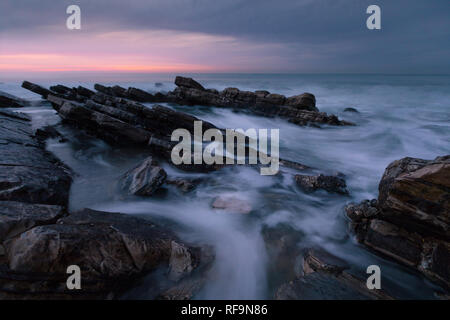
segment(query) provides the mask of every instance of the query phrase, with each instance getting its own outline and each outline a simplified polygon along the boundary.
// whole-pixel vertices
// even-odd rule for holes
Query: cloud
[[[106,49],[117,53],[124,52],[129,54],[133,51],[143,55],[147,52],[149,59],[163,52],[169,55],[168,63],[191,64],[206,64],[220,70],[226,69],[269,72],[375,72],[450,73],[449,52],[450,23],[448,17],[450,2],[446,0],[435,0],[425,4],[420,0],[376,0],[382,11],[382,30],[370,31],[365,26],[367,5],[374,4],[372,0],[349,1],[345,0],[286,0],[282,1],[264,0],[232,0],[222,1],[200,0],[136,0],[122,1],[106,0],[52,1],[48,0],[34,1],[3,0],[0,6],[1,12],[6,13],[0,20],[0,50],[5,51],[4,47],[23,49],[22,53],[35,53],[27,50],[46,51],[45,46],[59,52],[64,50],[47,42],[52,40],[76,52],[93,54],[83,46],[88,42],[81,39],[80,35],[91,40],[90,44],[105,54]],[[79,4],[82,12],[82,31],[77,34],[65,29],[66,9],[69,4]],[[27,38],[43,41],[41,48],[35,40],[33,49],[27,44]],[[103,45],[95,46],[95,40]]]

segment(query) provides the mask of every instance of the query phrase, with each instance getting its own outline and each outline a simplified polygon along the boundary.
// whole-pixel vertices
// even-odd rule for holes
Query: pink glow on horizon
[[[212,72],[217,71],[221,72],[245,70],[262,63],[269,66],[272,61],[257,61],[262,49],[271,48],[268,44],[261,45],[243,42],[231,37],[186,32],[163,30],[136,30],[124,31],[82,32],[63,30],[44,30],[31,35],[22,33],[16,34],[0,33],[0,72],[68,72],[72,71],[133,72]]]

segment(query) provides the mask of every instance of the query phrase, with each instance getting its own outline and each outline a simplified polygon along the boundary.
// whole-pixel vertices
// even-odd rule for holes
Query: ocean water
[[[220,90],[230,86],[246,90],[266,90],[288,96],[306,92],[315,94],[319,111],[331,112],[358,125],[349,127],[299,127],[281,119],[260,117],[234,112],[230,109],[195,106],[168,106],[175,109],[193,114],[222,128],[263,128],[280,130],[280,157],[303,163],[329,173],[340,172],[345,174],[350,196],[333,195],[321,191],[306,195],[294,185],[293,172],[287,170],[276,176],[261,176],[257,170],[243,166],[231,167],[207,174],[192,174],[179,171],[166,163],[162,164],[171,177],[203,177],[206,181],[191,193],[183,194],[172,188],[151,198],[125,198],[118,193],[115,184],[119,176],[148,155],[144,151],[112,147],[100,140],[91,138],[69,127],[62,127],[60,131],[70,139],[65,143],[50,139],[46,147],[75,170],[77,175],[71,190],[70,208],[74,210],[87,207],[148,217],[170,226],[186,241],[211,245],[215,248],[216,258],[205,286],[196,298],[213,299],[272,299],[278,285],[289,280],[289,275],[279,274],[271,266],[273,260],[266,248],[263,232],[264,228],[288,225],[297,231],[301,239],[295,244],[300,248],[319,246],[348,261],[354,270],[364,275],[367,266],[374,264],[381,266],[383,288],[400,297],[432,299],[437,288],[415,271],[378,256],[358,245],[348,230],[343,208],[347,203],[376,198],[378,194],[378,184],[387,165],[394,160],[408,156],[429,159],[450,153],[450,76],[426,75],[315,75],[212,74],[193,74],[192,76],[206,87]],[[60,80],[38,79],[33,81],[47,86],[58,83],[70,86],[81,85],[92,88],[95,82],[142,88],[151,92],[173,90],[173,74],[153,74],[130,78],[87,80],[65,79]],[[19,87],[21,82],[5,81],[0,84],[0,90],[34,101],[35,105],[21,110],[32,115],[35,128],[47,124],[56,124],[60,119],[47,103],[40,101],[39,96]],[[253,211],[248,215],[231,214],[212,209],[211,204],[216,196],[229,193],[249,202]],[[131,297],[150,298],[150,288],[143,286]],[[360,113],[343,112],[346,107],[356,108]]]

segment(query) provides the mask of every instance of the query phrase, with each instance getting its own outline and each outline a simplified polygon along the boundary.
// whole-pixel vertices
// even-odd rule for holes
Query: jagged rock
[[[167,176],[166,172],[160,167],[157,164],[151,157],[146,159],[136,167],[125,174],[121,180],[122,189],[126,190],[130,194],[141,196],[151,196],[164,182]]]
[[[2,91],[0,91],[0,108],[17,108],[24,107],[30,105],[30,102],[26,100],[17,97]]]
[[[52,155],[44,150],[44,146],[38,141],[34,139],[29,118],[23,117],[19,114],[13,113],[0,113],[0,201],[18,201],[30,203],[49,204],[66,206],[68,201],[71,176],[69,169],[62,164]]]
[[[24,88],[29,90],[42,96],[42,98],[46,99],[49,94],[51,94],[51,91],[36,84],[32,83],[28,81],[23,81],[22,86]]]
[[[246,201],[231,195],[223,195],[216,198],[215,199],[212,205],[213,208],[218,209],[222,209],[226,211],[227,212],[233,213],[248,214],[252,211],[252,208],[250,204]]]
[[[380,182],[378,200],[364,201],[360,205],[350,204],[345,208],[347,216],[351,219],[350,226],[356,236],[357,240],[377,252],[390,257],[397,261],[417,269],[429,278],[448,289],[450,285],[450,274],[448,266],[450,261],[449,228],[449,198],[450,156],[445,156],[430,160],[407,158],[395,161],[388,166]]]
[[[410,158],[405,158],[395,161],[388,166],[385,171],[379,185],[379,195],[378,202],[384,216],[389,220],[404,226],[407,224],[410,229],[424,232],[428,232],[450,239],[450,156],[444,156],[429,161],[420,159]]]
[[[345,181],[342,175],[330,176],[326,176],[321,174],[316,176],[302,175],[295,175],[295,180],[298,186],[302,188],[305,192],[313,192],[319,189],[322,189],[330,192],[347,195],[348,192]]]
[[[56,224],[37,226],[6,242],[5,247],[7,255],[7,270],[0,268],[0,291],[24,296],[57,298],[66,297],[100,298],[115,297],[134,284],[136,280],[158,267],[168,267],[175,246],[182,246],[190,252],[192,261],[199,261],[201,256],[197,256],[201,250],[183,243],[171,232],[154,224],[150,221],[116,213],[103,212],[86,209],[71,214],[58,220]],[[82,276],[82,290],[67,290],[66,285],[66,270],[69,265],[76,265],[80,267]],[[184,270],[184,275],[188,274],[189,270]]]
[[[175,79],[175,84],[180,87],[190,88],[195,89],[201,90],[205,90],[205,88],[200,84],[196,81],[191,78],[181,77],[182,76],[177,76]]]

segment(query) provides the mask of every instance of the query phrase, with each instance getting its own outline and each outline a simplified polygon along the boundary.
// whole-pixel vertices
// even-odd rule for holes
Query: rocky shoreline
[[[115,299],[136,286],[155,271],[162,270],[164,281],[154,285],[153,299],[191,299],[208,280],[208,271],[214,260],[214,250],[208,245],[193,245],[182,240],[169,229],[152,221],[123,214],[86,209],[69,213],[68,204],[73,172],[45,149],[45,138],[61,136],[52,126],[32,131],[30,116],[7,109],[30,106],[28,101],[0,92],[0,299]],[[104,140],[113,146],[132,145],[147,151],[152,155],[122,175],[117,184],[124,193],[144,197],[152,196],[163,185],[172,185],[187,193],[203,180],[172,177],[160,166],[159,161],[168,161],[173,144],[169,137],[174,129],[184,128],[193,134],[193,122],[201,119],[156,103],[174,103],[185,106],[194,105],[223,107],[267,117],[279,117],[298,125],[320,126],[325,125],[345,126],[354,124],[318,111],[315,96],[309,93],[288,97],[263,91],[247,92],[232,87],[224,90],[206,89],[192,78],[176,77],[177,88],[172,92],[152,94],[137,88],[108,87],[97,84],[94,91],[80,86],[74,89],[58,84],[48,89],[24,80],[22,86],[49,101],[64,123]],[[348,205],[345,209],[351,232],[359,243],[375,253],[416,270],[448,292],[450,288],[450,155],[430,160],[406,158],[390,163],[380,182],[378,199]],[[267,247],[274,257],[274,266],[289,275],[289,281],[278,288],[275,299],[395,299],[393,295],[382,290],[367,290],[364,276],[353,273],[346,262],[319,248],[297,248],[298,234],[287,228],[282,230],[266,230],[264,235]],[[305,193],[324,192],[347,196],[349,192],[343,175],[326,175],[300,163],[280,159],[280,168],[301,171],[293,176],[297,187]],[[236,198],[219,197],[212,203],[213,208],[248,214],[253,210],[250,205]],[[83,276],[83,290],[67,290],[67,266],[80,265]],[[204,165],[177,166],[181,170],[205,172],[218,169],[222,166]],[[209,122],[203,122],[203,129],[220,128]],[[141,103],[154,103],[151,109]],[[290,259],[283,260],[288,252]]]

